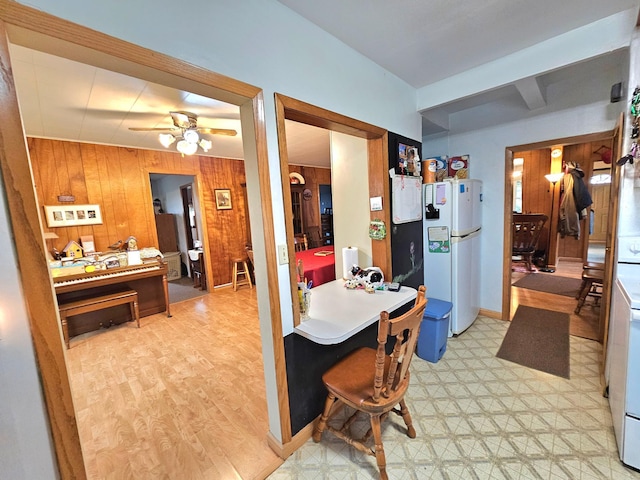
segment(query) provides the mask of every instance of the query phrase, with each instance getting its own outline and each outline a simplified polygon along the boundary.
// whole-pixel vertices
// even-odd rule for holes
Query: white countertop
[[[403,286],[399,292],[383,291],[377,290],[373,293],[368,293],[363,289],[346,289],[343,280],[335,280],[310,289],[311,296],[309,316],[301,321],[300,325],[294,328],[294,332],[319,344],[327,345],[336,344],[344,341],[373,323],[377,322],[382,311],[392,312],[416,298],[417,290]]]

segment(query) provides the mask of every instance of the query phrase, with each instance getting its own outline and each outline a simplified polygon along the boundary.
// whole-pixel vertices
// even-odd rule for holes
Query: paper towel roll
[[[354,247],[346,247],[342,249],[343,269],[343,279],[345,280],[353,278],[350,271],[352,267],[359,264],[358,255],[358,248]]]

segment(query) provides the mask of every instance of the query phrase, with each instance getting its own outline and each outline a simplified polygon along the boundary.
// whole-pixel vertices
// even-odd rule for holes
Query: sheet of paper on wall
[[[422,182],[421,177],[415,177],[396,175],[392,180],[392,217],[395,224],[405,223],[422,220]]]

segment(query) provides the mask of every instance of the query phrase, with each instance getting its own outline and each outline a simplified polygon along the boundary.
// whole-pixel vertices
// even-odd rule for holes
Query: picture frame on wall
[[[216,189],[214,191],[216,206],[217,210],[228,210],[232,209],[231,194],[230,189]]]
[[[61,205],[45,206],[45,214],[48,227],[61,227],[87,225],[102,224],[102,218],[99,204],[90,204],[88,205]]]

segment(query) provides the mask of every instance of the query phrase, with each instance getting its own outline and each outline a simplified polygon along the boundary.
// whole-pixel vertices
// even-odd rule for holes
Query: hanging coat
[[[558,221],[558,232],[563,239],[566,236],[573,236],[579,239],[580,233],[579,215],[576,206],[574,194],[574,175],[564,175],[563,180],[563,193],[561,198]]]
[[[576,210],[580,219],[584,218],[587,214],[586,210],[593,202],[587,187],[583,180],[584,173],[577,165],[576,168],[571,169],[569,172],[573,178],[573,195],[575,200]]]

